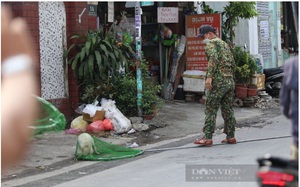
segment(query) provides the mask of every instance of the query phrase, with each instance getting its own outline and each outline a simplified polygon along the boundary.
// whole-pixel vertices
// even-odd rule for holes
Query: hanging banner
[[[113,21],[114,23],[114,2],[113,1],[109,1],[108,4],[108,22],[112,23]]]
[[[205,48],[206,44],[203,43],[203,39],[197,37],[199,34],[199,30],[202,25],[210,25],[216,29],[216,34],[220,39],[221,37],[221,14],[197,14],[193,15],[187,15],[186,18],[186,54],[187,58],[186,67],[187,70],[197,70],[206,71],[207,67],[207,61],[205,52]]]

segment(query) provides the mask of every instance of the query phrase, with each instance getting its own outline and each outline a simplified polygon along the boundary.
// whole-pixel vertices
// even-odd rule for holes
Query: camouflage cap
[[[199,30],[199,35],[197,37],[203,38],[204,35],[210,32],[214,32],[212,33],[216,34],[216,29],[209,25],[202,25]]]

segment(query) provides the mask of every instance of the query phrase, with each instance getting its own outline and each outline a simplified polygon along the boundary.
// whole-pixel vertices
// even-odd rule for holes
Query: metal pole
[[[137,102],[138,116],[141,117],[142,115],[142,82],[140,65],[141,61],[141,13],[140,2],[136,2],[135,9],[135,32],[136,50],[136,67],[137,85]]]
[[[298,16],[297,11],[298,5],[297,7],[298,3],[299,2],[291,2],[293,17],[294,24],[294,28],[296,33],[297,43],[297,45],[299,41],[298,40]]]

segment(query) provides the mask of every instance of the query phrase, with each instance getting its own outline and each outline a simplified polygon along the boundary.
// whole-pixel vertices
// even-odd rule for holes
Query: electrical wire
[[[156,149],[152,149],[144,150],[144,152],[148,152],[165,151],[172,150],[187,149],[194,148],[205,147],[207,146],[195,145],[197,146],[193,145],[195,146],[178,147],[161,148]],[[257,139],[247,140],[238,141],[237,143],[239,144],[242,143],[246,143],[259,141],[263,141],[277,139],[289,138],[293,136],[290,135],[285,136],[273,137]],[[213,146],[215,146],[228,145],[225,143],[221,143],[217,144],[213,144]]]

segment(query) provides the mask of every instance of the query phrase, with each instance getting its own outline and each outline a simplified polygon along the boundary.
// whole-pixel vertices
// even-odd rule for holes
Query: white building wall
[[[258,28],[257,21],[257,17],[256,17],[254,18],[253,18],[248,21],[249,23],[249,48],[250,54],[259,54],[258,49],[258,33],[257,26]]]
[[[229,3],[225,1],[223,2],[209,2],[205,1],[206,5],[209,5],[214,11],[218,11],[222,12],[223,11],[225,6],[228,4],[229,4]]]
[[[280,2],[272,2],[258,1],[256,9],[258,5],[260,10],[263,10],[262,14],[257,17],[250,19],[240,19],[239,24],[235,28],[235,36],[234,43],[237,45],[243,47],[246,43],[247,49],[252,55],[261,55],[266,68],[276,67],[282,65],[282,51],[281,47],[280,26],[281,25],[280,18]],[[210,6],[213,10],[223,12],[224,8],[229,2],[204,2]],[[265,38],[266,34],[262,35],[263,31],[267,31],[268,39]],[[262,23],[267,23],[268,26],[264,29]],[[263,8],[267,5],[268,8]]]
[[[250,54],[257,55],[258,53],[258,37],[257,22],[257,18],[254,18],[250,19],[240,19],[238,26],[235,29],[235,37],[234,42],[237,46],[244,47],[245,43],[246,45],[246,50],[250,52]]]
[[[66,46],[66,18],[65,7],[63,2],[55,2],[39,1],[39,19],[40,41],[40,51],[41,73],[41,96],[46,99],[55,99],[62,98],[66,97],[66,93],[67,93],[65,85],[66,81],[64,71],[65,70],[64,65],[63,56],[64,46]]]
[[[239,23],[237,27],[235,27],[235,36],[234,43],[239,46],[243,47],[246,43],[247,48],[247,52],[248,51],[252,54],[258,54],[258,37],[257,22],[257,18],[253,18],[249,20],[245,19],[240,19]],[[210,6],[213,10],[222,12],[223,11],[225,6],[228,5],[228,2],[205,2],[206,4]]]
[[[234,28],[235,32],[234,44],[241,47],[244,47],[245,43],[247,47],[247,52],[250,46],[249,35],[249,21],[244,19],[240,19],[239,22],[238,26]]]

